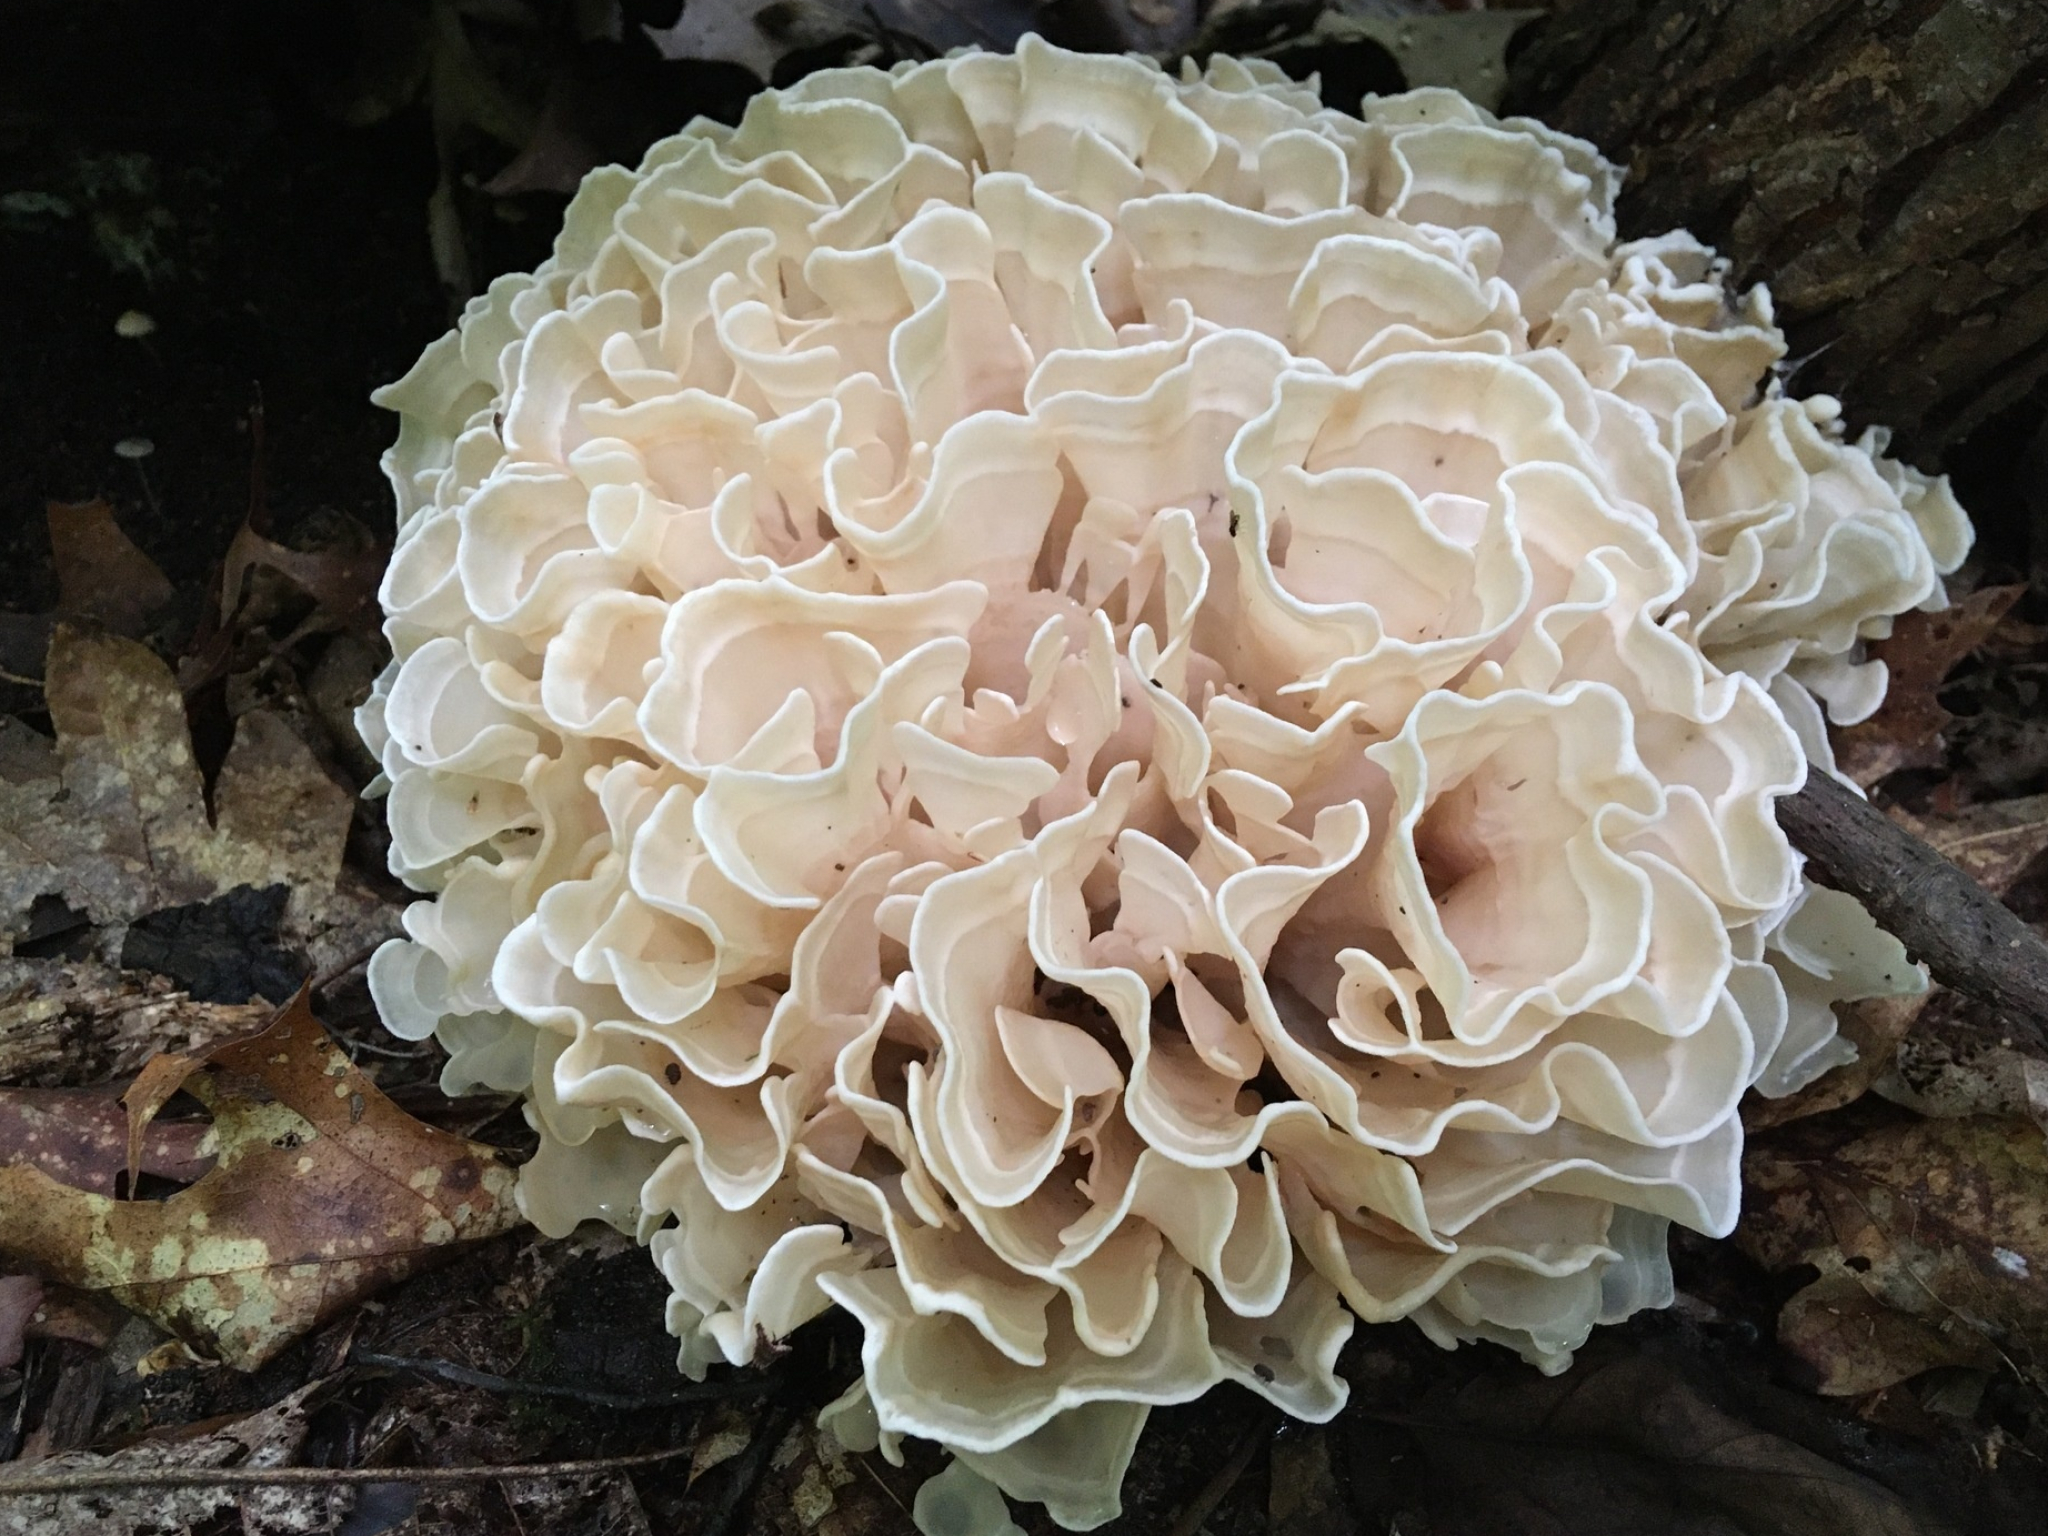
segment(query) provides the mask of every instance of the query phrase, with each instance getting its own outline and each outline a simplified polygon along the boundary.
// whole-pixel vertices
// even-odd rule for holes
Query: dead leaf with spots
[[[1889,682],[1883,704],[1868,720],[1835,732],[1836,758],[1841,771],[1866,788],[1903,767],[1939,767],[1943,761],[1943,732],[1953,718],[1936,695],[1951,670],[1986,641],[2026,588],[2015,585],[1983,588],[1936,612],[1913,611],[1898,617],[1891,637],[1870,643],[1870,656],[1888,665]]]
[[[181,692],[169,668],[143,645],[103,632],[59,624],[49,647],[45,693],[56,736],[52,743],[13,723],[0,759],[0,944],[18,937],[37,898],[54,896],[100,925],[121,924],[166,907],[201,901],[243,885],[290,887],[286,932],[312,947],[316,967],[338,959],[311,941],[333,933],[326,949],[351,954],[389,923],[383,904],[337,888],[353,806],[351,793],[330,778],[280,716],[258,708],[242,714],[214,787],[212,815],[190,741]]]
[[[1873,1093],[1928,1117],[1952,1119],[1988,1114],[2029,1119],[2048,1136],[2048,1052],[2037,1035],[2014,1027],[2011,1021],[1950,995],[1941,1000],[1949,1006],[1929,1010],[1912,1032],[1899,1042],[1888,1065],[1872,1084]]]
[[[1981,1118],[1881,1125],[1834,1146],[1839,1129],[1806,1124],[1752,1144],[1744,1160],[1746,1199],[1736,1243],[1770,1270],[1812,1264],[1820,1278],[1789,1300],[1779,1318],[1779,1343],[1813,1370],[1821,1394],[1850,1395],[1877,1390],[1939,1365],[2011,1365],[2042,1386],[2048,1381],[2048,1155],[2040,1129],[2027,1121]]]
[[[191,1186],[160,1202],[122,1202],[62,1184],[32,1166],[0,1167],[0,1251],[54,1280],[104,1293],[218,1359],[247,1370],[261,1364],[303,1333],[373,1292],[449,1255],[456,1245],[497,1235],[520,1222],[513,1198],[514,1172],[492,1149],[426,1126],[396,1108],[328,1037],[301,996],[258,1033],[218,1046],[201,1058],[159,1059],[132,1088],[128,1106],[140,1126],[181,1085],[211,1111],[214,1167]]]
[[[213,1159],[202,1147],[210,1138],[210,1127],[200,1122],[183,1121],[136,1126],[113,1092],[103,1089],[0,1089],[0,1165],[27,1164],[72,1187],[107,1195],[117,1194],[117,1176],[125,1171],[144,1172],[185,1184],[198,1179]]]

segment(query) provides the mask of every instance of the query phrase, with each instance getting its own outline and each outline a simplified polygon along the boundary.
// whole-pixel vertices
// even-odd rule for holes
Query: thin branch
[[[1196,1536],[1209,1517],[1242,1477],[1260,1449],[1269,1443],[1279,1416],[1269,1408],[1261,1412],[1246,1430],[1230,1456],[1215,1472],[1173,1522],[1168,1536]]]
[[[439,1484],[575,1477],[647,1465],[687,1455],[691,1448],[683,1446],[629,1455],[554,1462],[446,1467],[387,1467],[365,1468],[279,1467],[89,1469],[0,1479],[0,1497],[22,1497],[130,1489],[387,1484]]]
[[[914,1521],[912,1510],[904,1504],[902,1500],[870,1463],[865,1453],[852,1455],[849,1459],[864,1472],[908,1520]]]
[[[666,1392],[651,1394],[625,1394],[567,1384],[552,1384],[515,1380],[438,1359],[391,1355],[358,1348],[350,1351],[349,1363],[379,1368],[408,1371],[453,1384],[513,1395],[561,1399],[607,1408],[639,1410],[724,1400],[761,1393],[773,1384],[767,1377],[679,1387]]]
[[[311,989],[315,992],[323,992],[368,962],[385,941],[381,939],[375,943],[364,946],[355,953],[329,967],[315,976],[311,982]]]
[[[1928,964],[1936,979],[1956,992],[2037,1028],[2048,1018],[2048,943],[1966,873],[1830,776],[1815,771],[1798,794],[1777,801],[1777,816],[1788,837],[1843,889],[1863,903],[1877,923]]]

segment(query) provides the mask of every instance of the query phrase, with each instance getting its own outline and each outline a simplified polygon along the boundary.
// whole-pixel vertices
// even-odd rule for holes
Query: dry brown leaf
[[[1037,6],[1017,0],[804,0],[686,0],[676,21],[666,28],[644,28],[662,58],[728,62],[740,65],[765,82],[787,55],[847,37],[884,37],[915,43],[934,56],[955,47],[976,45],[1007,53],[1034,23]]]
[[[1938,612],[1910,612],[1897,618],[1891,637],[1870,644],[1871,657],[1885,661],[1891,676],[1883,705],[1867,721],[1835,732],[1836,758],[1841,771],[1866,788],[1901,768],[1939,766],[1943,760],[1941,733],[1953,718],[1936,697],[1949,672],[1987,639],[2026,588],[2014,585],[1978,589]]]
[[[47,515],[54,567],[59,587],[58,611],[71,616],[92,619],[117,634],[133,637],[142,634],[150,618],[175,596],[173,585],[153,561],[121,530],[107,502],[70,503],[48,502]]]
[[[1780,1320],[1780,1343],[1815,1370],[1823,1393],[1860,1393],[1892,1384],[1936,1365],[1982,1365],[1988,1357],[2009,1360],[2041,1382],[2048,1336],[2048,1148],[2039,1129],[2026,1121],[1978,1119],[1890,1124],[1829,1148],[1818,1130],[1754,1143],[1743,1161],[1747,1194],[1737,1244],[1771,1270],[1810,1263],[1821,1278],[1789,1302]],[[1876,1308],[1915,1319],[1919,1327],[1878,1326]],[[1873,1306],[1844,1307],[1851,1287]]]
[[[1929,1010],[1913,1032],[1900,1041],[1891,1061],[1871,1085],[1873,1093],[1918,1113],[1940,1119],[1988,1115],[2027,1118],[2048,1135],[2048,1057],[2037,1037],[1982,1009],[1956,1000],[1957,1006]]]
[[[1903,810],[1892,810],[1892,817],[1927,842],[2002,899],[2035,860],[2048,850],[2048,794],[1975,804],[1950,817],[1918,816]]]
[[[213,1160],[206,1146],[211,1128],[202,1122],[178,1122],[131,1127],[131,1117],[113,1093],[103,1089],[0,1089],[0,1165],[29,1164],[67,1185],[107,1195],[116,1194],[118,1173],[141,1171],[184,1183],[199,1178]]]
[[[491,1149],[425,1126],[394,1106],[326,1035],[300,996],[266,1030],[211,1050],[205,1067],[182,1081],[212,1112],[216,1166],[191,1186],[160,1202],[119,1202],[61,1184],[30,1166],[0,1168],[0,1250],[65,1283],[104,1292],[211,1355],[241,1368],[254,1368],[324,1319],[447,1254],[452,1245],[493,1236],[517,1224],[512,1172]]]
[[[13,939],[37,897],[55,896],[100,924],[123,923],[164,907],[203,900],[239,886],[285,884],[292,892],[286,927],[298,938],[362,918],[360,901],[335,892],[354,803],[278,716],[258,708],[242,715],[215,787],[215,814],[209,819],[201,776],[192,752],[181,694],[169,668],[144,646],[116,636],[60,623],[53,633],[46,670],[46,698],[57,736],[53,745],[15,726],[0,766],[0,942]]]
[[[103,1351],[133,1318],[120,1307],[99,1294],[51,1283],[42,1286],[42,1299],[25,1328],[27,1338],[69,1341],[82,1345],[91,1352]]]
[[[1869,1293],[1855,1274],[1840,1272],[1827,1275],[1794,1295],[1781,1310],[1776,1334],[1782,1346],[1820,1373],[1812,1388],[1822,1396],[1862,1396],[1936,1367],[1965,1365],[1994,1370],[2001,1361],[1997,1350],[1982,1333],[1953,1317],[1942,1319],[1924,1318],[1894,1309]]]
[[[1752,1133],[1845,1106],[1862,1097],[1887,1070],[1900,1043],[1909,1034],[1933,998],[1951,996],[1942,988],[1915,995],[1872,999],[1836,1006],[1839,1033],[1857,1048],[1857,1058],[1830,1071],[1800,1091],[1781,1098],[1767,1099],[1752,1095],[1742,1103],[1743,1124]]]
[[[375,597],[390,551],[373,546],[358,550],[335,549],[312,551],[293,550],[256,532],[245,522],[231,543],[223,563],[219,613],[224,624],[232,620],[244,602],[250,573],[259,569],[274,570],[315,600],[315,608],[281,644],[288,644],[306,635],[340,629],[366,611]]]

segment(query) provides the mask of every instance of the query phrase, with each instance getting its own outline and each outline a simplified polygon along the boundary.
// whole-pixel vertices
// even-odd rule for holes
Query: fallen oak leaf
[[[2026,588],[2023,584],[1978,589],[1938,612],[1912,611],[1897,618],[1890,637],[1870,643],[1870,656],[1888,666],[1889,681],[1884,702],[1870,718],[1834,733],[1838,768],[1865,788],[1902,768],[1939,766],[1943,760],[1942,733],[1954,718],[1936,697],[1949,672],[1987,640]]]
[[[247,600],[249,577],[258,569],[274,570],[315,600],[314,608],[278,646],[283,648],[310,634],[342,629],[370,608],[389,560],[389,551],[373,544],[363,549],[294,550],[258,533],[245,521],[232,541],[223,562],[220,607],[221,622],[230,627]]]
[[[107,1195],[117,1193],[117,1176],[126,1169],[131,1190],[140,1171],[187,1184],[203,1175],[214,1159],[205,1146],[212,1128],[204,1122],[188,1121],[145,1125],[139,1135],[131,1133],[131,1118],[114,1094],[104,1089],[0,1089],[0,1164],[28,1164],[72,1187]]]
[[[2024,1369],[2040,1384],[2048,1381],[2048,1292],[2039,1279],[2048,1269],[2048,1147],[2039,1128],[2024,1120],[1982,1118],[1883,1124],[1832,1147],[1828,1128],[1808,1125],[1753,1143],[1744,1158],[1745,1210],[1735,1236],[1738,1247],[1771,1270],[1810,1263],[1821,1277],[1792,1298],[1779,1319],[1779,1343],[1814,1370],[1821,1393],[1859,1393],[1885,1387],[1938,1364],[1981,1365],[1989,1355]],[[1919,1329],[1829,1327],[1827,1307],[1842,1315],[1841,1295],[1850,1283],[1877,1305],[1925,1324]]]
[[[182,1085],[212,1112],[216,1165],[197,1182],[159,1202],[121,1202],[67,1186],[26,1165],[0,1169],[0,1251],[66,1284],[100,1291],[223,1362],[248,1370],[263,1364],[300,1335],[357,1301],[470,1243],[508,1230],[521,1220],[513,1200],[514,1172],[492,1149],[426,1126],[397,1109],[324,1033],[302,993],[263,1030],[146,1074],[130,1108],[142,1120]]]
[[[170,603],[176,592],[165,574],[120,528],[109,505],[103,500],[81,503],[46,503],[50,542],[59,591],[58,608],[61,613],[93,619],[112,631],[131,638],[141,635],[151,617]]]

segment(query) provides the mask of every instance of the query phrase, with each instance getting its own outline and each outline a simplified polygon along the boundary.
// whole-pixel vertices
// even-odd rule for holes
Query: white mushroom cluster
[[[702,122],[584,183],[551,261],[496,283],[381,401],[398,411],[399,541],[382,594],[396,660],[361,719],[388,778],[394,870],[428,893],[371,971],[390,1028],[449,1049],[448,1086],[526,1090],[541,1143],[521,1196],[543,1231],[601,1216],[653,1242],[685,1371],[742,1362],[835,1302],[865,1330],[864,1379],[831,1415],[853,1441],[926,1437],[1074,1529],[1106,1520],[1147,1410],[1233,1379],[1303,1419],[1327,1419],[1346,1396],[1333,1364],[1354,1323],[1411,1319],[1440,1343],[1492,1339],[1559,1370],[1595,1324],[1668,1301],[1667,1224],[1725,1234],[1737,1218],[1741,1095],[1789,1091],[1843,1057],[1831,1005],[1924,983],[1851,899],[1807,885],[1773,811],[1826,751],[1823,722],[1874,708],[1885,679],[1860,646],[1941,593],[1970,536],[1948,489],[1843,438],[1833,401],[1785,398],[1767,295],[1731,301],[1713,254],[1685,235],[1615,246],[1612,170],[1589,145],[1426,89],[1337,114],[1268,66],[1219,58],[1176,79],[1142,59],[1072,55],[1027,38],[1015,54],[822,73],[755,99],[738,129]]]

